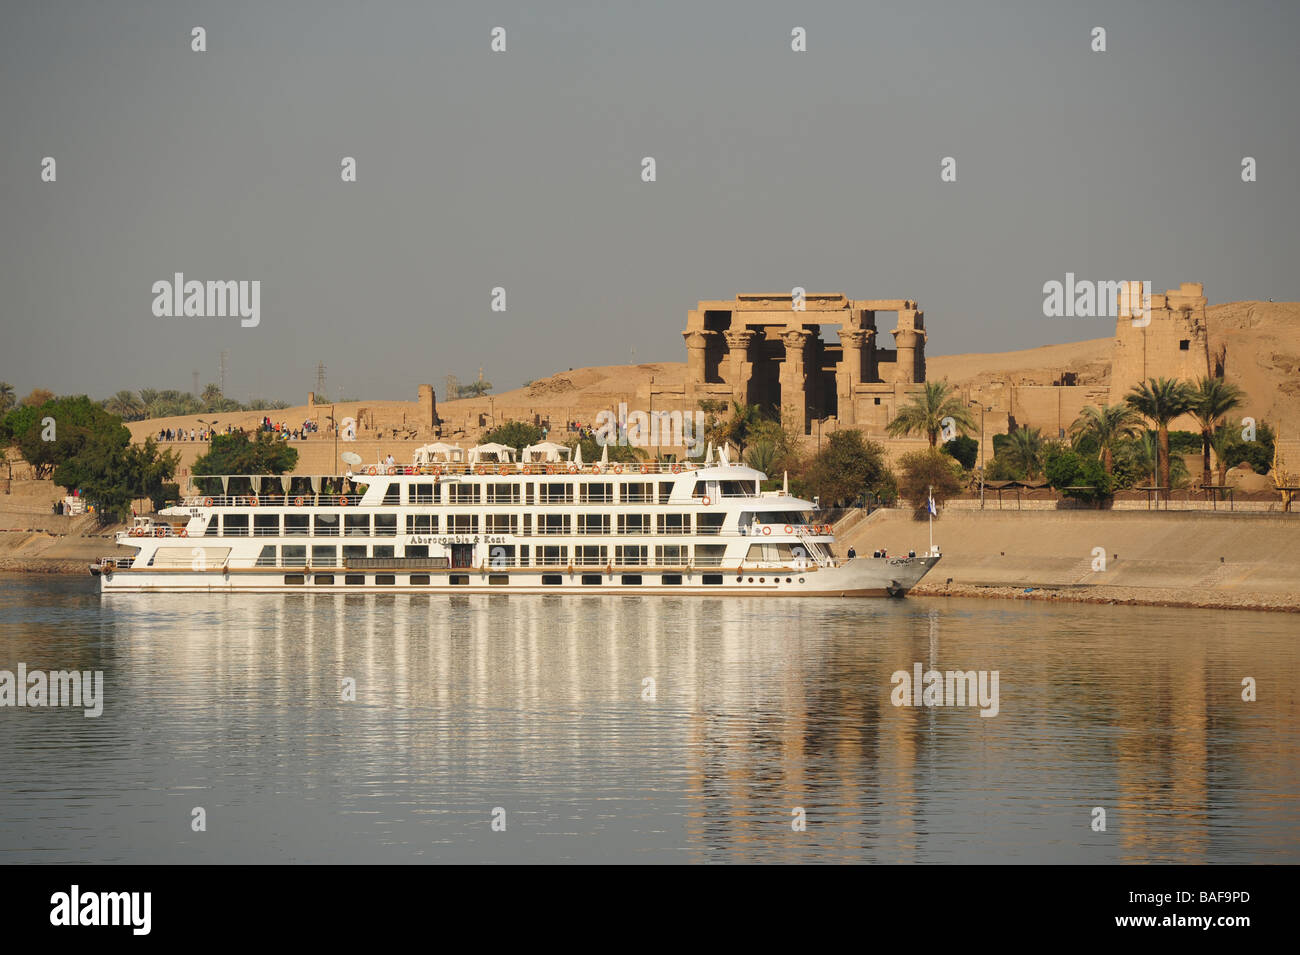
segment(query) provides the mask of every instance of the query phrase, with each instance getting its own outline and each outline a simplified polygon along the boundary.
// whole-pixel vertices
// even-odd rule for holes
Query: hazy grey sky
[[[220,351],[229,350],[228,394],[303,401],[322,359],[332,387],[365,397],[414,397],[416,384],[484,372],[501,389],[574,366],[684,358],[684,316],[697,300],[800,287],[866,298],[915,297],[926,312],[930,354],[1004,350],[1111,334],[1109,319],[1044,319],[1042,283],[1056,278],[1149,279],[1155,290],[1201,280],[1211,301],[1298,298],[1299,6],[1296,2],[680,2],[125,2],[7,2],[0,19],[0,333],[0,375],[22,394],[36,386],[103,397],[122,387],[190,388],[192,369],[215,381]],[[155,318],[151,286],[179,271],[189,279],[262,281],[260,326],[243,329],[236,318]],[[1258,159],[1258,182],[1241,182],[1242,156]],[[508,312],[489,310],[492,287],[507,288]],[[341,182],[342,157],[357,157],[358,182]],[[1092,27],[1107,29],[1107,53],[1090,51]],[[957,182],[940,182],[942,157],[957,159]],[[191,52],[192,27],[206,28],[208,52]],[[657,159],[657,182],[640,181],[643,156]],[[505,27],[508,52],[492,53],[490,31]],[[806,28],[808,52],[791,52],[793,27]],[[57,182],[41,182],[42,157],[56,158]]]

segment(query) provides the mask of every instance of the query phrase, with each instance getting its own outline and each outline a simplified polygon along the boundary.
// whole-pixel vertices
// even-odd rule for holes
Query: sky
[[[501,391],[576,366],[683,360],[686,314],[700,300],[802,288],[863,298],[915,298],[926,315],[929,355],[1010,350],[1111,335],[1112,319],[1044,317],[1044,282],[1146,279],[1156,291],[1199,280],[1211,302],[1300,299],[1300,191],[1297,187],[1300,4],[1288,2],[978,2],[483,2],[163,0],[5,3],[0,8],[0,372],[21,396],[36,387],[103,398],[120,389],[193,387],[215,381],[225,351],[227,396],[304,402],[322,361],[332,396],[414,399],[417,384],[483,375]],[[260,281],[260,319],[155,315],[155,284],[181,272],[188,281]],[[1242,182],[1242,157],[1255,158],[1256,182]],[[356,182],[342,181],[343,157],[356,158]],[[956,181],[941,181],[943,159],[955,159]],[[192,50],[194,27],[206,30],[206,51]],[[806,30],[806,51],[792,50],[794,28]],[[655,181],[643,181],[643,158],[654,157]],[[505,52],[491,50],[496,27],[505,29]],[[1095,27],[1105,28],[1105,52],[1093,51]],[[491,309],[496,287],[505,289],[505,312]]]

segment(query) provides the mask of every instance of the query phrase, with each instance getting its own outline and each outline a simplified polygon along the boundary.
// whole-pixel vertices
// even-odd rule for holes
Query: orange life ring
[[[188,536],[187,528],[181,528],[178,536],[183,538]]]
[[[765,524],[762,528],[762,535],[771,535],[771,527]]]
[[[254,495],[249,498],[249,506],[255,507],[259,506],[258,496]]]
[[[389,475],[394,475],[398,472],[396,466],[388,466],[386,473]]]
[[[165,536],[165,532],[164,528],[160,527],[155,527],[153,537],[160,538]]]
[[[135,537],[142,536],[142,531],[138,528],[132,528],[130,532],[130,536]]]
[[[824,525],[824,532],[827,536],[833,533],[833,529],[831,525],[827,524],[828,525]]]
[[[346,495],[341,495],[339,499],[339,506],[346,507],[349,503],[348,499]]]
[[[784,532],[787,536],[793,533],[793,527],[788,524],[784,526]]]
[[[702,504],[705,506],[710,506],[712,502],[709,496],[705,495],[702,499]]]
[[[555,474],[555,465],[551,464],[546,464],[546,474]]]
[[[480,464],[475,466],[475,473],[481,475],[485,473],[485,469],[484,465]]]
[[[615,464],[613,467],[613,473],[618,474],[622,474],[624,469],[622,464]]]
[[[568,474],[577,474],[580,472],[580,468],[575,464],[570,464],[568,470]]]
[[[376,475],[377,471],[375,466],[369,466],[365,472],[369,475]]]
[[[679,463],[674,463],[671,469],[673,473],[681,473],[684,467]]]
[[[301,496],[297,496],[294,501],[294,505],[299,507],[303,506],[304,502],[304,498]]]
[[[509,465],[503,464],[498,468],[498,473],[501,475],[506,475],[510,473],[510,469]]]
[[[431,472],[435,475],[441,475],[446,472],[444,472],[444,468],[440,465],[434,465]]]
[[[210,497],[206,497],[203,502],[204,507],[213,507],[213,499]]]

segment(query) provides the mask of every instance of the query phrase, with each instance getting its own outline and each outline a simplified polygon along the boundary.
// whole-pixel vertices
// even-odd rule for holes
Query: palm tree
[[[1200,379],[1190,391],[1193,403],[1190,412],[1201,428],[1203,464],[1202,485],[1210,484],[1211,459],[1210,454],[1214,432],[1227,414],[1241,405],[1244,395],[1241,389],[1220,379],[1207,376]]]
[[[1009,434],[1009,443],[1003,446],[1000,457],[1023,470],[1027,480],[1031,480],[1041,472],[1044,444],[1040,429],[1021,427]]]
[[[938,437],[944,426],[944,419],[951,418],[955,429],[963,435],[977,429],[970,411],[946,382],[925,382],[924,391],[914,396],[912,403],[899,409],[895,418],[888,424],[887,431],[891,436],[899,437],[915,433],[927,435],[931,448],[936,446]]]
[[[0,414],[6,413],[14,406],[16,399],[14,388],[9,382],[0,381]]]
[[[106,411],[126,421],[138,420],[144,417],[145,407],[135,393],[129,390],[121,390],[103,402],[103,406]]]
[[[1107,474],[1113,473],[1114,452],[1121,441],[1138,436],[1141,430],[1138,413],[1128,404],[1107,405],[1086,407],[1070,427],[1070,433],[1073,438],[1088,437],[1097,442],[1101,461]]]
[[[1170,482],[1169,424],[1175,419],[1189,412],[1193,405],[1193,393],[1187,384],[1176,379],[1162,378],[1153,378],[1132,388],[1125,400],[1132,408],[1156,425],[1158,440],[1158,472],[1159,486],[1165,489],[1163,493],[1168,501]]]
[[[745,404],[732,400],[732,415],[726,425],[724,434],[726,439],[736,444],[739,452],[743,456],[751,434],[755,429],[762,419],[759,406]]]

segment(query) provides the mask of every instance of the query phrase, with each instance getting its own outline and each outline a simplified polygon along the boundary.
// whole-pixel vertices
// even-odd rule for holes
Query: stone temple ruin
[[[662,390],[652,396],[654,406],[696,408],[701,400],[726,400],[779,410],[785,422],[806,434],[811,433],[814,423],[833,417],[840,426],[882,430],[893,417],[897,406],[925,380],[925,343],[924,314],[911,299],[851,300],[841,294],[806,294],[798,310],[792,294],[739,294],[734,300],[702,301],[689,313],[684,336],[687,348],[687,371],[681,392]],[[880,312],[897,314],[896,326],[883,332],[893,338],[894,349],[881,348]],[[823,327],[835,329],[837,340],[823,340]]]

